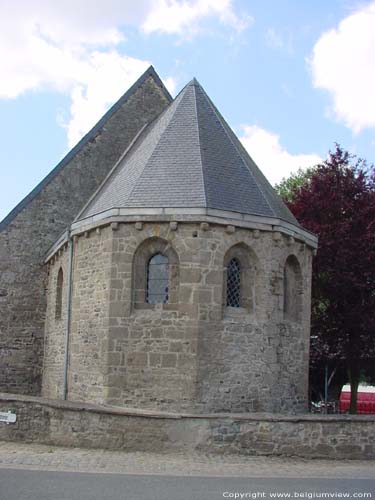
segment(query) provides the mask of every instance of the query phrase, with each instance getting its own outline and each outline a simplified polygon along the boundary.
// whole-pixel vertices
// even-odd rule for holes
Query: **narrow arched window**
[[[284,302],[283,306],[284,318],[286,320],[295,321],[299,321],[301,316],[302,298],[302,276],[300,266],[295,256],[289,256],[284,267]]]
[[[229,263],[227,269],[227,298],[226,305],[230,307],[241,307],[241,268],[239,260],[235,258],[232,258]]]
[[[63,285],[63,271],[61,267],[58,272],[57,278],[56,291],[56,296],[55,315],[55,319],[57,320],[61,319],[62,311],[62,307]]]
[[[150,304],[166,304],[169,300],[169,263],[168,258],[160,253],[156,253],[148,262],[147,269],[147,279],[146,302]]]

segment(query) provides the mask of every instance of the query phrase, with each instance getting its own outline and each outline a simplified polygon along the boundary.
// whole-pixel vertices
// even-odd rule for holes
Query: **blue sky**
[[[302,1],[280,0],[108,0],[104,3],[85,0],[65,0],[61,3],[42,0],[20,0],[12,3],[0,0],[1,9],[0,26],[0,157],[1,173],[0,220],[4,217],[58,162],[95,123],[113,102],[117,100],[151,63],[174,95],[195,75],[270,181],[274,183],[298,168],[316,164],[337,143],[373,163],[375,158],[375,1],[327,0]]]

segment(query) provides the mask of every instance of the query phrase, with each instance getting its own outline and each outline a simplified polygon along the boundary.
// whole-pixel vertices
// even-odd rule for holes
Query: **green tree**
[[[275,185],[274,187],[277,193],[287,202],[292,202],[295,195],[301,187],[308,184],[316,168],[317,167],[310,167],[305,169],[299,168],[296,173],[292,173],[289,177],[281,179],[280,183]]]

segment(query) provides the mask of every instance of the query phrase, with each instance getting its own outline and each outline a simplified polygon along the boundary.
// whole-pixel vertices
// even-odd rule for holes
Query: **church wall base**
[[[17,417],[16,423],[0,423],[0,440],[11,441],[36,442],[51,445],[153,452],[184,451],[194,450],[209,453],[236,453],[246,455],[266,455],[297,456],[305,458],[344,459],[375,459],[375,444],[373,438],[375,430],[375,416],[308,415],[288,416],[263,413],[255,414],[217,414],[195,415],[150,411],[76,403],[2,393],[0,397],[0,412],[12,411]]]

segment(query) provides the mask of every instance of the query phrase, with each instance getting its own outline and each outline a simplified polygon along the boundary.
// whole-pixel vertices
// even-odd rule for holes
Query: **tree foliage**
[[[314,172],[315,167],[310,167],[306,169],[298,168],[297,172],[293,173],[287,178],[283,178],[280,183],[275,185],[275,189],[282,198],[287,202],[292,202],[296,192],[298,192],[300,188],[308,184]]]
[[[330,153],[326,161],[312,169],[306,174],[301,173],[288,184],[289,192],[285,199],[289,207],[303,227],[318,235],[319,239],[319,248],[313,263],[312,296],[312,325],[311,366],[330,361],[345,367],[352,390],[351,412],[355,412],[357,391],[361,369],[368,369],[374,365],[375,355],[375,180],[373,167],[368,167],[365,161],[354,157],[337,145],[335,151]]]

